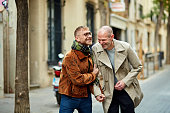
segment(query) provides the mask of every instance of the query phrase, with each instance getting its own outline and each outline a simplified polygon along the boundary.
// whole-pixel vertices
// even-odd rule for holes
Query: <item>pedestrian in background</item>
[[[114,39],[114,35],[111,27],[107,26],[103,26],[99,29],[98,34],[98,43],[97,43],[92,47],[94,64],[96,64],[99,69],[99,74],[97,78],[99,81],[94,86],[94,94],[96,98],[99,102],[103,102],[103,108],[105,113],[119,113],[119,106],[121,110],[121,113],[135,113],[135,112],[134,108],[140,103],[143,97],[143,93],[141,91],[138,80],[136,78],[142,68],[142,65],[136,53],[135,52],[128,43],[121,41],[116,40]],[[99,90],[101,89],[102,91]]]
[[[92,45],[92,33],[90,32],[88,27],[80,26],[74,31],[75,40],[72,46],[72,50],[68,52],[63,60],[62,67],[62,71],[60,77],[59,88],[59,92],[61,95],[61,100],[59,113],[73,113],[75,108],[76,109],[77,109],[79,113],[92,113],[92,104],[91,93],[93,93],[93,83],[91,83],[95,80],[98,73],[98,69],[96,68],[93,69],[93,65],[92,58],[91,58],[89,45]]]

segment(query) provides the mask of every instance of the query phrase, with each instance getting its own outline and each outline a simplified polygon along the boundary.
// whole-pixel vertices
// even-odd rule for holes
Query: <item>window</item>
[[[113,32],[114,36],[114,39],[119,40],[121,40],[121,29],[115,28],[117,27],[112,27]]]
[[[158,41],[158,45],[156,46],[158,46],[157,51],[161,51],[162,49],[162,37],[159,33]]]
[[[140,3],[139,8],[139,14],[140,18],[143,18],[143,7]]]
[[[61,48],[62,44],[61,41],[62,37],[61,22],[61,0],[48,0],[48,64],[51,65],[57,65],[57,63],[55,63],[59,60],[58,58],[58,54],[61,53]]]
[[[94,42],[94,36],[95,38],[94,29],[94,9],[93,5],[92,5],[88,3],[86,4],[87,12],[86,18],[87,20],[87,27],[89,27],[89,28],[93,35],[92,34],[93,40],[93,44]]]
[[[148,40],[147,40],[148,52],[150,52],[150,32],[148,32]]]

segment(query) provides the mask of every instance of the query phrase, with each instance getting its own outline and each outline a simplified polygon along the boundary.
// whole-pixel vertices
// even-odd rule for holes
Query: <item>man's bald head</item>
[[[113,33],[113,31],[111,27],[109,26],[103,26],[99,29],[98,33],[102,33],[102,34],[106,32],[108,33],[108,37],[110,37]]]

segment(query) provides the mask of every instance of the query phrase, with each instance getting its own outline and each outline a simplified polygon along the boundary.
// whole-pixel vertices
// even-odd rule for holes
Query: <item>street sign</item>
[[[111,10],[115,12],[124,12],[125,10],[125,3],[123,2],[113,2],[115,3],[110,3]]]
[[[8,0],[0,0],[0,12],[4,11],[3,10],[8,8]]]

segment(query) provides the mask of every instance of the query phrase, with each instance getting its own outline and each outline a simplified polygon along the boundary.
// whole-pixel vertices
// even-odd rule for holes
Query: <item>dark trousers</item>
[[[88,97],[80,98],[70,97],[65,95],[61,95],[61,100],[59,113],[73,113],[75,109],[77,109],[79,113],[92,113],[92,103],[91,94],[89,94]]]
[[[120,105],[121,113],[135,113],[134,106],[134,104],[130,97],[125,90],[117,91],[119,90],[114,90],[113,95],[112,101],[109,108],[108,113],[119,113],[119,107]]]

